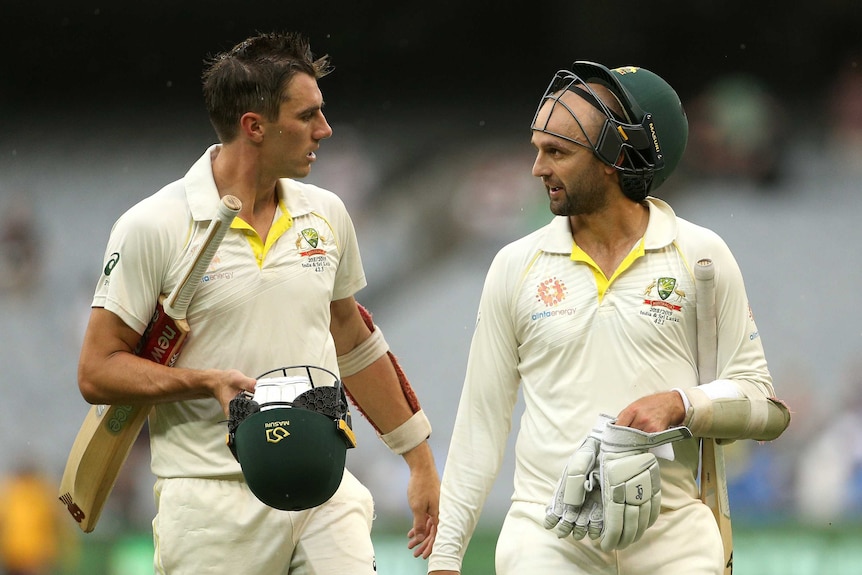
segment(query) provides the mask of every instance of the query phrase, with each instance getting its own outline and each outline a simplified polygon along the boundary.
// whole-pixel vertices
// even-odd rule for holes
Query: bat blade
[[[724,552],[724,575],[731,575],[733,564],[733,547],[732,530],[723,446],[713,438],[703,438],[701,444],[701,499],[712,511],[721,535]],[[708,259],[701,259],[696,263],[695,272],[697,303],[698,370],[700,384],[710,383],[717,375],[717,319],[715,303],[714,268],[712,261]]]
[[[120,471],[151,410],[151,406],[107,405],[93,405],[85,418],[71,449],[60,485],[60,499],[85,534],[93,531],[100,517],[104,504],[113,488]]]
[[[704,503],[710,507],[720,531],[724,552],[724,573],[728,575],[732,574],[733,560],[733,547],[732,530],[723,446],[710,438],[705,438],[702,443],[701,498]]]
[[[152,409],[149,405],[97,405],[91,407],[73,443],[60,484],[59,498],[84,532],[88,533],[93,531],[121,470]],[[233,196],[225,196],[220,203],[216,216],[207,228],[203,241],[175,289],[168,295],[160,296],[149,324],[135,350],[136,355],[169,367],[174,365],[191,331],[185,316],[190,301],[231,223],[242,207],[240,201]]]

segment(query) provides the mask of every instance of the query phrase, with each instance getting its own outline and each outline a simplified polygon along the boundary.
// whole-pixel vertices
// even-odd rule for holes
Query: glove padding
[[[606,415],[600,415],[588,436],[581,445],[571,456],[562,474],[550,505],[546,508],[545,528],[551,530],[561,539],[571,533],[577,539],[582,539],[587,532],[595,539],[600,531],[603,517],[600,497],[598,472],[596,468],[600,451],[601,437],[606,425],[615,419]]]
[[[594,540],[599,538],[604,525],[604,515],[601,491],[599,487],[599,474],[598,470],[594,470],[591,474],[591,482],[594,487],[589,490],[585,501],[577,515],[572,532],[572,536],[579,541],[588,533],[590,539]]]
[[[602,434],[599,465],[604,523],[601,534],[600,546],[606,552],[623,549],[641,538],[646,529],[654,524],[659,515],[661,504],[661,482],[658,461],[650,449],[667,443],[691,437],[691,432],[684,426],[672,428],[661,432],[651,433],[609,423]]]

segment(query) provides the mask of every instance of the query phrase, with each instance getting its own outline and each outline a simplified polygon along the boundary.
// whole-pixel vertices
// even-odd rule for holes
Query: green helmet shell
[[[287,511],[298,511],[318,506],[331,498],[340,485],[345,465],[348,443],[339,428],[339,421],[318,412],[298,407],[275,407],[253,413],[240,423],[235,433],[235,449],[243,474],[250,489],[259,500],[274,508]]]
[[[659,159],[664,165],[655,170],[648,192],[655,191],[674,171],[683,155],[688,140],[688,121],[680,99],[674,89],[664,80],[656,74],[644,68],[629,66],[609,69],[602,65],[591,62],[577,61],[572,65],[572,72],[586,82],[597,82],[604,85],[616,95],[633,123],[639,122],[647,114],[651,114],[655,129],[653,136],[657,141]]]

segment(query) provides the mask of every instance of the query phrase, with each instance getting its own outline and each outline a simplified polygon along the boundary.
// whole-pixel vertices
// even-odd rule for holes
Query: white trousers
[[[371,493],[346,469],[341,485],[332,498],[321,506],[306,511],[290,512],[274,509],[260,502],[242,480],[190,478],[158,478],[154,488],[158,515],[153,520],[155,549],[154,566],[158,575],[240,574],[247,575],[372,575],[376,572],[371,535],[373,504]]]
[[[505,519],[496,548],[496,575],[522,575],[526,573],[550,573],[572,575],[723,575],[723,549],[719,532],[711,512],[706,505],[692,504],[677,510],[663,510],[655,524],[648,529],[639,541],[620,551],[604,553],[597,542],[586,537],[579,541],[569,536],[559,540],[551,531],[544,529],[545,505],[516,502],[511,507]]]

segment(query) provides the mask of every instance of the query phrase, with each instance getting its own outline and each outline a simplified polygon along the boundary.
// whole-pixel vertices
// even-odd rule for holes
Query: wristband
[[[396,454],[401,455],[413,449],[429,438],[431,433],[431,425],[423,410],[420,409],[407,420],[393,430],[388,433],[379,435],[380,437],[390,450]]]

